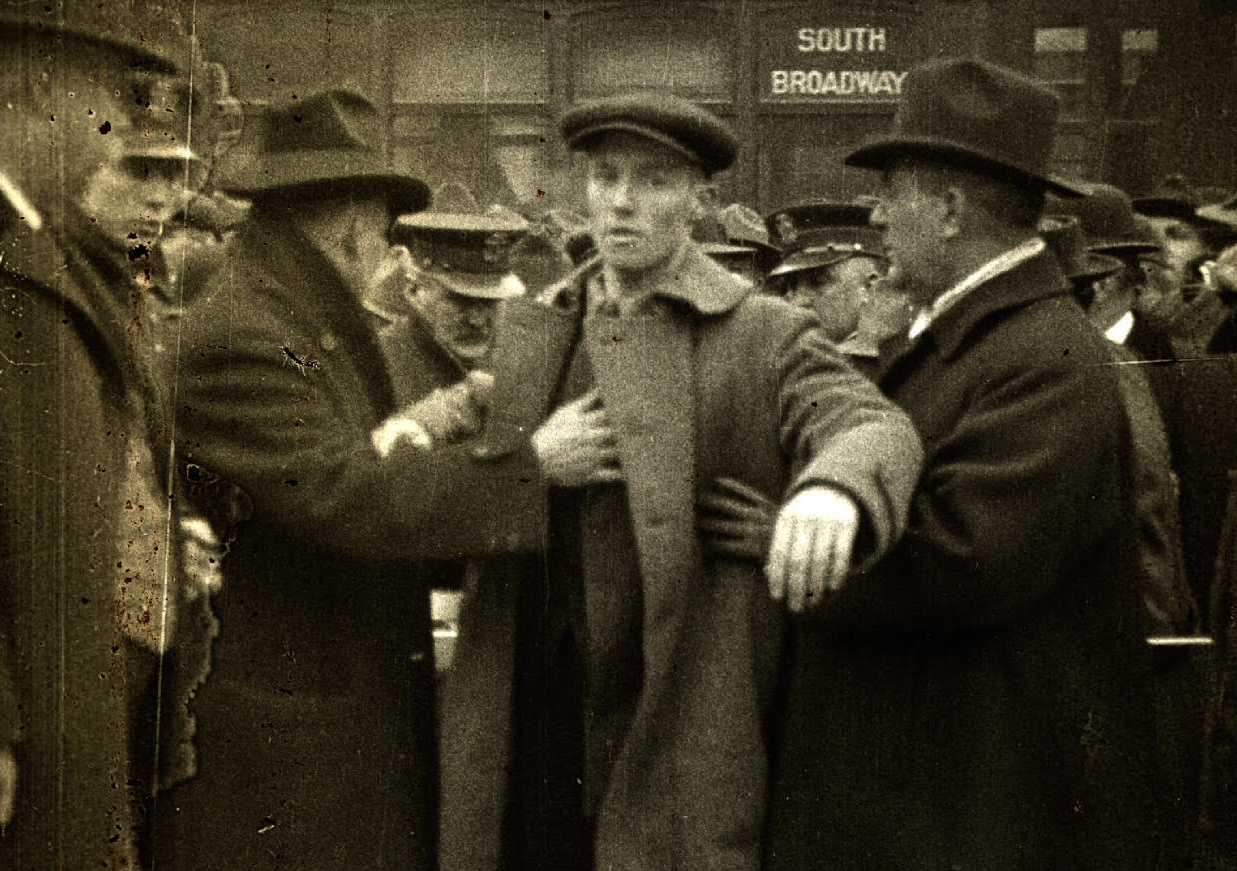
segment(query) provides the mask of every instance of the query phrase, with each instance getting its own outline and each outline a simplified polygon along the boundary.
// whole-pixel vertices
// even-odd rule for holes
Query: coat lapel
[[[486,433],[480,447],[483,454],[493,457],[504,455],[518,449],[546,416],[578,329],[579,312],[550,306],[529,298],[516,298],[504,304],[497,327],[491,366],[495,381]]]
[[[656,630],[673,625],[682,612],[679,602],[689,585],[686,580],[696,575],[698,558],[694,525],[695,401],[693,354],[693,317],[673,316],[667,317],[591,318],[585,321],[585,342],[610,426],[615,430],[636,538],[644,586],[646,663],[663,661],[654,649],[663,642],[672,643],[673,633],[663,634]]]

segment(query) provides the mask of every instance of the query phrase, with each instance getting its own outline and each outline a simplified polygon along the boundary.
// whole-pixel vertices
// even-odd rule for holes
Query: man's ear
[[[353,211],[349,217],[344,233],[340,240],[341,250],[349,259],[354,260],[360,256],[360,242],[363,231],[360,217]]]
[[[718,187],[710,180],[701,178],[694,186],[694,201],[692,220],[696,221],[716,215],[720,207]]]
[[[970,202],[965,191],[960,187],[952,185],[948,187],[940,198],[940,211],[939,215],[943,238],[954,238],[962,232],[966,220]]]

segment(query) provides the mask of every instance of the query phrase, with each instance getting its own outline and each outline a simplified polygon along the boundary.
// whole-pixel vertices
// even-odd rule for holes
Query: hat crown
[[[1046,88],[1021,75],[986,62],[968,59],[929,62],[908,74],[903,98],[895,115],[894,130],[904,134],[932,136],[952,141],[1019,168],[1044,174],[1047,170],[1053,142],[1053,133],[1059,110],[1059,98]]]
[[[381,141],[381,121],[378,111],[370,101],[359,93],[343,90],[334,90],[316,94],[272,109],[268,117],[265,147],[267,151],[303,151],[344,149],[373,152]]]
[[[946,57],[923,64],[908,71],[891,132],[868,142],[845,158],[849,165],[881,169],[900,156],[933,160],[1007,179],[1024,187],[1054,191],[1071,197],[1078,192],[1048,177],[1060,100],[1052,90],[1023,74],[983,60]]]
[[[675,94],[658,91],[638,91],[581,102],[565,112],[560,121],[560,133],[572,149],[590,150],[605,133],[626,132],[661,143],[699,165],[709,174],[723,171],[732,164],[738,152],[738,140],[727,124],[710,112]]]

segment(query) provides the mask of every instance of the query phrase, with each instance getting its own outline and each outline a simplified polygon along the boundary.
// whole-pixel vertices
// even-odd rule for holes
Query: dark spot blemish
[[[100,125],[99,130],[100,134],[106,135],[111,132],[112,127],[111,126],[110,121],[104,121],[102,125]]]
[[[286,485],[295,486],[299,483],[297,479],[286,479],[284,482]]]

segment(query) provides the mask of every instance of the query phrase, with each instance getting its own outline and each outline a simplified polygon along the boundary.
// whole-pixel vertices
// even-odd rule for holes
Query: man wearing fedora
[[[919,310],[909,329],[883,346],[878,384],[910,414],[924,442],[926,459],[906,535],[885,558],[829,594],[800,622],[790,655],[792,670],[777,740],[765,856],[767,868],[908,869],[1154,868],[1160,848],[1150,727],[1150,672],[1131,543],[1130,436],[1105,340],[1069,296],[1066,280],[1036,231],[1046,191],[1071,192],[1046,175],[1059,101],[1049,90],[1019,74],[980,60],[940,59],[909,72],[892,132],[848,155],[847,163],[882,173],[872,223],[882,229],[887,255]]]
[[[219,188],[254,202],[248,217],[224,252],[224,263],[185,313],[179,368],[178,441],[188,476],[217,475],[243,489],[252,501],[252,517],[239,527],[228,555],[228,574],[214,604],[219,626],[210,675],[189,706],[197,725],[197,775],[159,798],[154,833],[159,866],[171,869],[257,869],[434,868],[437,782],[434,684],[428,591],[421,576],[424,555],[452,556],[485,548],[462,539],[505,540],[503,530],[453,511],[447,495],[468,493],[469,480],[452,476],[448,459],[430,461],[425,452],[398,445],[383,459],[373,450],[371,431],[396,408],[393,386],[362,295],[387,251],[394,215],[420,211],[430,198],[423,182],[387,169],[376,109],[358,93],[331,91],[272,107],[255,121],[219,169]],[[482,483],[512,488],[501,464],[489,464]],[[530,453],[520,477],[536,476]]]
[[[590,228],[599,256],[540,298],[504,302],[491,365],[496,379],[480,455],[494,459],[532,443],[546,484],[539,508],[546,537],[539,553],[483,565],[475,590],[462,607],[457,652],[443,693],[442,869],[754,869],[759,867],[766,784],[765,714],[776,691],[782,620],[844,577],[848,567],[886,549],[898,535],[918,465],[918,441],[904,418],[828,346],[811,315],[760,293],[710,259],[690,237],[710,176],[727,168],[735,157],[736,139],[720,120],[688,101],[662,93],[621,95],[574,107],[560,121],[565,140],[586,162]],[[716,524],[702,541],[697,507],[752,488],[784,501],[763,578],[760,559],[736,553],[729,526]],[[510,514],[506,497],[488,510]]]

